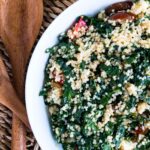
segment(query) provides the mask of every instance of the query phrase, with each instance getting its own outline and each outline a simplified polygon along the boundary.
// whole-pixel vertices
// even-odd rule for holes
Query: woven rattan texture
[[[64,10],[69,6],[77,0],[44,0],[44,17],[42,26],[38,37],[36,43],[42,34],[52,21]],[[11,148],[11,135],[12,117],[12,112],[0,104],[0,150],[10,150]],[[7,69],[11,78],[12,78],[11,70],[11,66],[9,62],[9,57],[7,54],[4,46],[0,39],[0,55],[2,55],[4,61],[7,67]],[[38,150],[40,149],[34,138],[34,137],[31,132],[27,132],[27,150]]]

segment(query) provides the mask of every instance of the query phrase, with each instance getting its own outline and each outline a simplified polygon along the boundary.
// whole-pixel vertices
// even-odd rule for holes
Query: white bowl
[[[88,15],[90,16],[95,14],[109,5],[116,2],[120,1],[122,0],[80,0],[74,4],[67,9],[60,15],[55,20],[48,28],[43,35],[39,41],[35,49],[31,59],[30,62],[27,74],[26,81],[25,93],[26,99],[26,105],[29,119],[31,127],[36,138],[40,146],[43,150],[61,150],[62,148],[60,144],[57,144],[56,140],[53,137],[50,126],[49,120],[49,116],[46,109],[43,98],[39,96],[39,93],[42,87],[44,78],[44,71],[46,63],[48,59],[48,54],[45,53],[45,50],[50,47],[51,47],[57,43],[57,39],[58,35],[66,30],[74,21],[78,16],[83,15]]]

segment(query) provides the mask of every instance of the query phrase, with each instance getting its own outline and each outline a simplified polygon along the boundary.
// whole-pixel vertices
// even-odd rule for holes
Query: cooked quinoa
[[[53,47],[46,50],[49,55],[49,59],[45,71],[45,80],[43,88],[40,94],[43,95],[49,110],[52,130],[57,141],[62,144],[64,150],[150,150],[150,2],[145,0],[137,0],[134,2],[129,2],[126,9],[114,9],[108,8],[97,15],[93,17],[85,16],[80,16],[75,22],[71,28],[59,36],[59,43]]]

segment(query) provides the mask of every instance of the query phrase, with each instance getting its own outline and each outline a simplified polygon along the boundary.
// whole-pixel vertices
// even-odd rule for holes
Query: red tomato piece
[[[141,134],[145,134],[146,130],[144,127],[137,127],[139,128],[135,129],[135,133],[138,135]]]
[[[81,17],[77,23],[75,25],[75,29],[74,29],[77,33],[81,27],[85,27],[86,26],[86,22],[84,21],[82,17]]]
[[[64,78],[64,74],[62,73],[56,76],[59,76],[60,80],[56,82],[62,85],[64,84],[65,79]],[[56,71],[53,71],[52,74],[55,81],[56,75]]]

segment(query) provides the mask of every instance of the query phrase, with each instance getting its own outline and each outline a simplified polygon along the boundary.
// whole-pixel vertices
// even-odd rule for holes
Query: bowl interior
[[[56,142],[52,134],[50,126],[49,117],[43,98],[39,96],[39,93],[42,87],[44,78],[44,71],[46,63],[48,58],[48,54],[45,53],[45,49],[51,47],[57,43],[57,39],[58,35],[66,30],[79,15],[88,15],[90,16],[95,14],[109,5],[116,2],[120,1],[122,0],[89,0],[91,1],[85,0],[80,0],[71,6],[60,15],[55,20],[48,28],[43,35],[39,41],[35,49],[29,64],[28,70],[26,78],[25,97],[26,95],[26,105],[29,119],[31,127],[36,138],[39,144],[43,150],[60,150],[62,149],[61,145]]]

